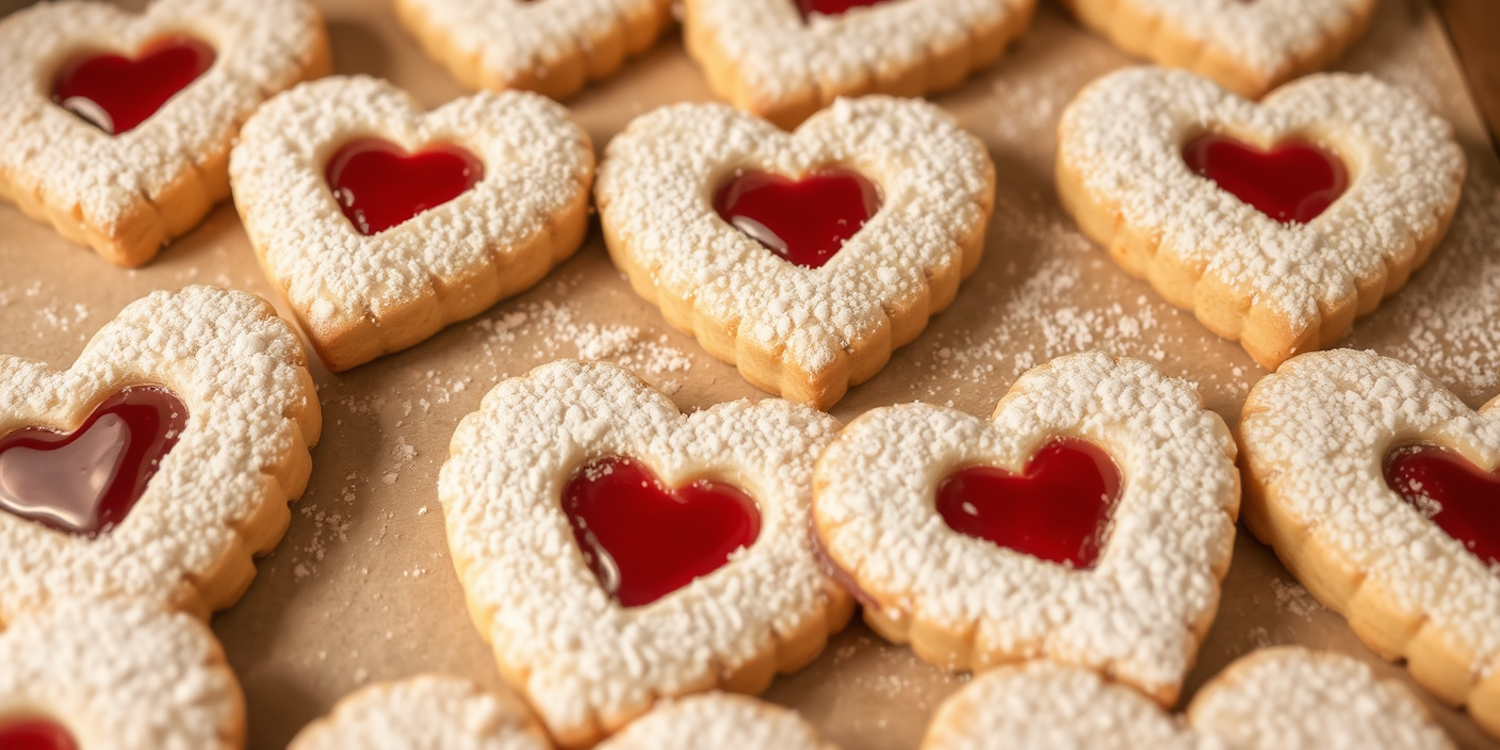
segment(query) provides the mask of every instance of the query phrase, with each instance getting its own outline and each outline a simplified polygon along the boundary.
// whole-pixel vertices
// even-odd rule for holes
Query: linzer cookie
[[[265,301],[247,293],[192,286],[178,293],[157,292],[128,306],[96,334],[70,369],[57,371],[38,361],[0,356],[0,571],[0,624],[63,601],[102,597],[137,597],[203,617],[236,601],[255,575],[251,554],[267,552],[279,541],[289,522],[288,502],[303,492],[312,466],[307,448],[318,441],[321,411],[298,337]]]
[[[404,91],[369,77],[339,77],[301,85],[271,100],[247,123],[230,161],[235,203],[265,271],[287,299],[322,360],[331,370],[344,370],[423,341],[449,323],[476,315],[500,299],[530,287],[579,247],[588,229],[588,195],[593,175],[593,154],[588,135],[570,120],[565,109],[540,96],[522,92],[482,92],[424,113]]]
[[[121,750],[237,750],[244,746],[245,712],[241,691],[217,641],[206,626],[183,614],[166,614],[145,600],[99,601],[77,600],[15,620],[0,635],[0,746],[9,750],[71,750],[101,748]]]
[[[438,675],[424,675],[393,683],[377,683],[343,698],[330,715],[307,726],[292,741],[288,750],[415,750],[549,750],[553,747],[523,704],[510,693],[492,693],[465,679]]]
[[[191,230],[216,202],[229,196],[228,153],[242,122],[269,96],[304,79],[322,76],[329,67],[328,45],[320,15],[304,0],[267,0],[244,4],[219,0],[156,0],[139,16],[100,2],[41,3],[0,20],[0,198],[18,205],[28,216],[53,225],[66,239],[88,245],[112,264],[137,267],[153,258],[164,243]]]
[[[1298,356],[1255,386],[1246,402],[1239,434],[1244,453],[1247,524],[1320,601],[1347,617],[1350,625],[1367,645],[1389,659],[1404,659],[1415,680],[1450,705],[1466,705],[1476,722],[1493,735],[1500,730],[1500,581],[1495,572],[1500,560],[1500,473],[1500,399],[1476,411],[1411,365],[1364,352],[1338,350]]]
[[[493,647],[502,677],[527,698],[554,739],[568,747],[589,746],[651,708],[653,701],[715,688],[751,693],[766,689],[777,672],[788,673],[810,662],[852,613],[849,596],[822,573],[807,529],[813,460],[838,430],[836,421],[821,412],[776,399],[731,402],[685,416],[665,397],[615,365],[562,360],[500,383],[458,427],[439,481],[450,549],[475,625]]]
[[[1220,583],[1230,564],[1239,497],[1234,444],[1221,418],[1204,408],[1192,385],[1166,377],[1146,362],[1087,353],[1063,357],[1025,373],[999,403],[990,422],[954,410],[918,403],[874,409],[849,424],[817,461],[812,517],[825,554],[863,605],[865,620],[886,639],[910,644],[920,658],[951,669],[976,671],[1031,657],[1098,669],[1171,705],[1217,611]]]
[[[1365,75],[1319,74],[1288,84],[1256,105],[1188,72],[1137,67],[1092,82],[1067,108],[1060,124],[1057,180],[1061,201],[1087,236],[1104,245],[1128,273],[1147,279],[1169,303],[1191,310],[1213,333],[1239,342],[1258,363],[1271,370],[1295,353],[1331,346],[1349,331],[1357,315],[1367,314],[1402,286],[1444,235],[1458,203],[1466,162],[1449,126],[1415,98]]]
[[[977,267],[993,202],[994,170],[985,147],[934,106],[918,100],[870,97],[841,101],[788,135],[769,123],[721,105],[675,105],[640,117],[609,144],[595,194],[610,255],[642,297],[657,304],[670,324],[694,336],[709,353],[736,366],[750,383],[792,400],[827,409],[853,385],[873,377],[888,361],[894,348],[914,340],[934,314],[952,303],[961,280]]]
[[[574,94],[588,82],[609,77],[620,69],[628,56],[639,55],[651,47],[670,20],[671,0],[414,0],[396,0],[395,7],[399,20],[421,43],[429,55],[442,64],[460,81],[471,88],[500,90],[514,88],[535,91],[556,99]]]
[[[811,725],[794,711],[744,696],[720,693],[708,693],[659,703],[653,710],[598,746],[598,750],[698,750],[702,748],[734,748],[738,750],[837,750],[836,746],[822,740]]]
[[[1452,744],[1412,693],[1396,681],[1378,679],[1369,666],[1351,657],[1292,647],[1262,649],[1237,660],[1199,689],[1181,719],[1172,716],[1134,690],[1087,670],[1044,661],[1001,667],[977,677],[941,705],[924,739],[922,750],[972,750],[999,747],[1017,750],[1148,748],[1163,750],[1361,750],[1378,747],[1394,750],[1451,750]]]
[[[1376,0],[1061,0],[1083,24],[1104,35],[1124,51],[1162,65],[1185,69],[1209,78],[1241,96],[1256,98],[1290,80],[1320,70],[1341,57],[1347,48],[1362,35],[1372,16]]]
[[[991,64],[1029,26],[1035,0],[686,0],[684,42],[716,92],[736,106],[789,129],[839,97],[879,93],[911,97],[955,86],[973,71]]]

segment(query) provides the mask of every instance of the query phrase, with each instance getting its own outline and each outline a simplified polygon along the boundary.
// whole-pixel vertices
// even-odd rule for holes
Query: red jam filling
[[[754,500],[741,489],[724,483],[699,480],[682,487],[667,488],[647,467],[628,457],[612,456],[593,460],[576,471],[564,491],[561,503],[585,559],[607,593],[625,607],[644,606],[723,566],[734,551],[751,546],[760,532],[760,515]]]
[[[1338,157],[1315,145],[1304,141],[1286,141],[1264,151],[1225,135],[1207,134],[1190,141],[1183,149],[1182,156],[1191,171],[1208,179],[1271,218],[1284,223],[1307,223],[1321,214],[1349,188],[1348,170]]]
[[[0,720],[0,750],[77,750],[77,744],[69,733],[61,726],[47,719],[30,717],[12,721]]]
[[[1092,568],[1101,552],[1111,514],[1119,496],[1122,479],[1118,468],[1108,454],[1089,442],[1077,439],[1054,439],[1041,448],[1019,474],[988,466],[967,467],[953,472],[937,488],[936,508],[947,524],[956,531],[1051,562],[1077,569]]]
[[[719,188],[713,205],[721,218],[789,262],[808,268],[818,268],[828,262],[842,247],[880,209],[881,201],[878,189],[868,179],[853,171],[840,168],[818,170],[798,180],[759,171],[741,173]]]
[[[797,5],[804,18],[814,14],[829,16],[835,16],[840,15],[854,8],[878,5],[890,0],[796,0]]]
[[[52,97],[54,102],[110,134],[117,135],[131,130],[151,116],[172,97],[209,69],[216,58],[214,49],[202,41],[183,35],[173,35],[156,40],[145,46],[134,59],[111,53],[92,53],[75,57],[63,66],[54,79]]]
[[[1447,534],[1461,543],[1472,553],[1492,567],[1500,563],[1500,469],[1493,473],[1483,472],[1455,451],[1429,445],[1409,445],[1396,448],[1388,457],[1385,466],[1385,478],[1388,485]]]
[[[0,509],[64,532],[91,538],[107,532],[123,521],[144,492],[166,454],[175,446],[187,422],[187,410],[171,392],[159,386],[128,387],[105,400],[76,431],[67,434],[48,428],[28,427],[0,436]]]
[[[343,145],[326,164],[325,178],[346,218],[362,235],[374,235],[405,222],[419,214],[448,202],[470,189],[484,177],[484,164],[467,150],[453,145],[435,145],[411,154],[392,142],[378,138],[360,138]]]

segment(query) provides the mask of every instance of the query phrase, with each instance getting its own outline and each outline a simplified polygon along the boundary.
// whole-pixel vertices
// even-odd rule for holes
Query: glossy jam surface
[[[1183,148],[1183,158],[1191,171],[1214,182],[1220,187],[1273,219],[1285,223],[1307,223],[1321,214],[1349,187],[1348,170],[1338,157],[1311,143],[1300,141],[1286,141],[1264,151],[1221,134],[1206,134],[1191,141]]]
[[[377,138],[361,138],[343,145],[327,162],[325,178],[346,218],[363,235],[374,235],[405,222],[419,214],[453,200],[483,179],[485,165],[469,151],[454,145],[435,145],[411,154],[392,142]]]
[[[796,0],[797,5],[804,18],[813,14],[832,16],[840,15],[854,8],[879,5],[891,0]]]
[[[209,69],[217,56],[213,48],[199,40],[181,35],[174,35],[156,40],[144,47],[134,59],[111,53],[92,53],[75,57],[63,66],[54,79],[52,94],[53,101],[110,134],[117,135],[132,130],[152,115],[173,96]]]
[[[953,472],[938,487],[936,505],[938,512],[953,530],[1048,561],[1079,569],[1092,568],[1102,549],[1111,514],[1119,496],[1122,479],[1118,467],[1106,452],[1085,440],[1057,438],[1042,447],[1019,474],[988,466],[967,467]]]
[[[881,198],[875,185],[857,172],[840,168],[818,170],[798,180],[763,172],[739,173],[716,191],[714,208],[722,219],[759,242],[783,259],[803,267],[817,268],[828,262],[842,247],[880,208]]]
[[[1407,445],[1393,450],[1386,460],[1385,477],[1387,484],[1445,532],[1490,566],[1500,565],[1500,469],[1493,473],[1483,472],[1455,451],[1428,445]]]
[[[109,397],[73,433],[62,433],[48,428],[28,427],[0,436],[0,509],[70,534],[96,537],[122,522],[145,490],[163,458],[174,448],[187,422],[187,410],[171,392],[158,386],[129,387]]]
[[[16,720],[0,719],[0,750],[77,750],[78,746],[66,729],[48,719],[28,717]]]
[[[562,494],[562,505],[584,557],[606,592],[626,608],[648,604],[725,565],[730,554],[755,542],[760,530],[760,514],[754,500],[742,490],[724,483],[700,480],[678,488],[666,488],[650,470],[632,458],[613,456],[594,460],[577,470]]]

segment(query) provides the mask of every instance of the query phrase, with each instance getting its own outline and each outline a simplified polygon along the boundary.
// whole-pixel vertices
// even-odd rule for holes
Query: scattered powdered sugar
[[[465,679],[436,675],[423,675],[392,683],[379,683],[352,693],[339,702],[330,715],[307,726],[293,740],[287,750],[343,750],[348,747],[369,750],[411,750],[415,748],[441,748],[445,750],[550,750],[551,746],[524,706],[508,692],[492,693]],[[355,682],[363,682],[357,673]]]
[[[1271,577],[1270,584],[1278,609],[1305,619],[1311,619],[1312,615],[1325,609],[1301,584],[1295,581],[1285,581],[1278,577]]]
[[[813,727],[796,712],[746,696],[724,693],[711,693],[660,702],[650,712],[598,746],[598,750],[697,750],[701,748],[734,748],[738,750],[838,750],[833,746],[823,741]]]

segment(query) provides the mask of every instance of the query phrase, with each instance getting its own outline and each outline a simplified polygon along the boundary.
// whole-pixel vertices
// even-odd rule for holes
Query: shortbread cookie
[[[523,92],[479,93],[424,113],[406,93],[385,82],[363,76],[331,78],[302,85],[271,100],[247,124],[231,158],[235,203],[265,271],[286,297],[325,365],[337,372],[418,343],[450,323],[476,315],[500,299],[530,287],[580,246],[588,228],[588,197],[594,165],[590,139],[563,108],[540,96]]]
[[[836,746],[822,740],[815,729],[794,711],[748,697],[722,693],[710,693],[660,703],[653,710],[598,746],[599,750],[699,750],[703,748],[734,748],[738,750],[837,750]]]
[[[1339,350],[1298,356],[1255,386],[1245,404],[1241,426],[1248,526],[1322,603],[1347,616],[1350,625],[1366,644],[1387,658],[1405,660],[1415,680],[1446,702],[1466,705],[1478,725],[1500,736],[1500,581],[1495,572],[1500,553],[1494,520],[1500,497],[1500,398],[1476,412],[1413,366],[1365,352]]]
[[[437,675],[424,675],[393,683],[378,683],[343,698],[330,715],[307,726],[292,741],[288,750],[549,750],[553,747],[523,704],[510,693],[491,693],[466,679]]]
[[[789,129],[840,97],[879,93],[911,97],[955,86],[971,72],[990,65],[1029,25],[1036,0],[686,0],[684,42],[716,92],[736,106]]]
[[[75,600],[16,621],[0,634],[0,748],[30,748],[140,750],[233,750],[244,746],[245,714],[242,694],[217,641],[206,626],[183,614],[166,614],[145,600]]]
[[[1130,274],[1146,278],[1169,303],[1191,310],[1213,333],[1239,342],[1258,363],[1271,370],[1295,353],[1331,346],[1350,330],[1357,315],[1368,314],[1403,285],[1445,233],[1458,202],[1466,162],[1448,124],[1428,111],[1419,100],[1365,75],[1318,74],[1287,85],[1256,105],[1188,72],[1137,67],[1106,76],[1087,87],[1066,110],[1060,124],[1057,179],[1061,200],[1086,235],[1107,247],[1112,257]]]
[[[566,746],[587,746],[648,710],[655,700],[722,687],[736,692],[759,693],[778,672],[791,672],[811,661],[851,614],[852,601],[822,573],[807,529],[813,460],[837,431],[837,421],[817,411],[776,399],[730,402],[685,416],[665,397],[615,365],[562,360],[500,383],[458,427],[439,484],[452,556],[475,624],[492,646],[503,678],[526,696],[555,740]]]
[[[420,42],[430,56],[445,66],[459,81],[472,88],[500,90],[514,88],[534,91],[558,99],[573,95],[588,82],[609,77],[620,69],[627,58],[647,51],[670,21],[671,0],[394,0],[399,20]]]
[[[217,202],[229,196],[228,153],[241,124],[269,96],[302,80],[324,75],[329,67],[328,45],[320,13],[305,0],[258,0],[249,4],[214,0],[156,0],[139,16],[101,2],[72,0],[39,4],[0,20],[0,198],[16,204],[31,217],[52,224],[66,239],[88,245],[112,264],[137,267],[153,258],[164,243],[191,230]]]
[[[1183,68],[1208,78],[1244,97],[1257,98],[1288,81],[1319,70],[1341,57],[1347,48],[1363,34],[1373,13],[1376,0],[1061,0],[1083,24],[1104,35],[1124,51],[1166,66]]]
[[[1378,747],[1393,750],[1446,750],[1454,747],[1414,695],[1398,682],[1378,679],[1368,665],[1348,656],[1290,647],[1262,649],[1237,660],[1200,689],[1182,718],[1170,716],[1137,692],[1091,671],[1044,661],[1003,667],[979,676],[941,705],[923,743],[923,750],[1051,750],[1058,747],[1076,750],[1190,750],[1361,750]]]
[[[888,361],[893,348],[909,343],[955,297],[960,281],[977,267],[993,202],[994,170],[985,147],[934,106],[917,100],[870,97],[840,101],[789,135],[766,122],[721,105],[675,105],[640,117],[608,145],[595,196],[609,252],[639,295],[658,305],[670,324],[694,336],[711,355],[735,364],[750,383],[789,399],[827,409],[844,395],[848,387],[873,377]]]
[[[874,409],[851,423],[818,460],[814,480],[813,520],[825,553],[862,604],[866,622],[894,643],[910,642],[918,657],[947,668],[978,671],[1011,661],[1042,657],[1104,671],[1167,704],[1172,703],[1219,606],[1219,585],[1229,566],[1239,499],[1234,442],[1219,415],[1205,409],[1192,385],[1165,376],[1144,361],[1087,353],[1063,357],[1025,373],[999,403],[990,423],[951,409],[917,403]]]
[[[130,305],[96,334],[70,369],[58,371],[39,361],[0,356],[0,572],[0,624],[60,601],[115,596],[139,597],[202,617],[235,602],[255,575],[251,554],[269,552],[289,524],[288,501],[302,494],[311,470],[308,448],[318,441],[321,411],[298,337],[264,300],[246,293],[191,286],[178,293],[157,292]]]

